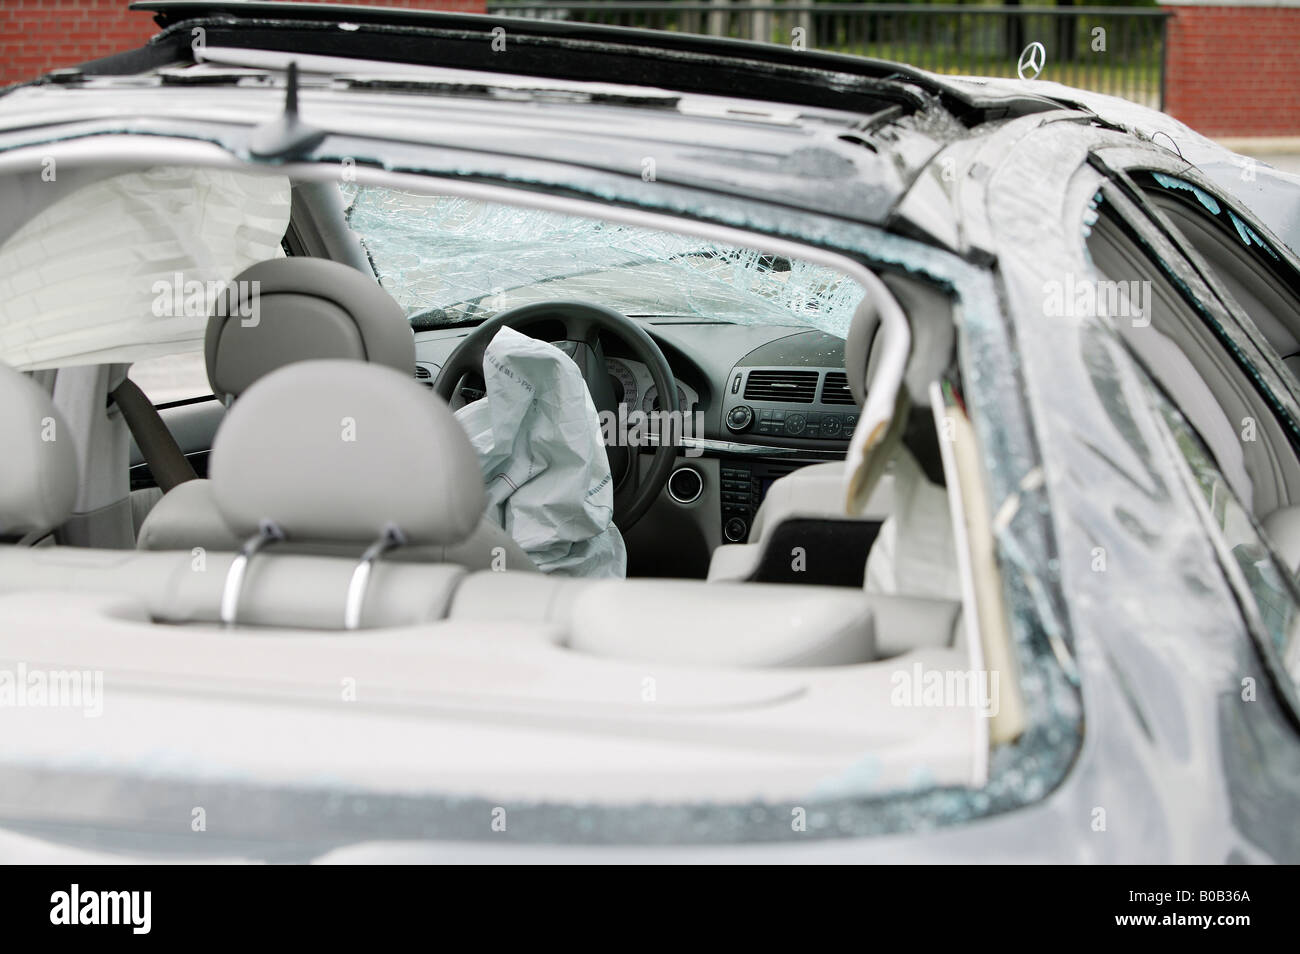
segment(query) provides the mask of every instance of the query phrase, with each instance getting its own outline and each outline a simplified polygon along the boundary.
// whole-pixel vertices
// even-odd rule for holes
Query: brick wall
[[[1255,137],[1300,135],[1300,6],[1180,5],[1167,7],[1175,14],[1169,22],[1166,74],[1166,110],[1193,128],[1209,136]]]
[[[0,0],[0,86],[31,79],[53,69],[70,66],[142,45],[158,31],[151,13],[127,10],[129,0]],[[408,8],[484,12],[485,0],[340,0],[353,4]]]

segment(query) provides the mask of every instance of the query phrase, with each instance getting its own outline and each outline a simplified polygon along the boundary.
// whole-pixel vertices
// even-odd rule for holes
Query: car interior
[[[49,346],[20,372],[0,369],[14,453],[0,496],[0,591],[20,616],[22,599],[53,591],[91,602],[105,621],[127,622],[140,645],[213,628],[216,640],[280,633],[419,633],[432,637],[479,632],[474,652],[501,655],[500,628],[519,624],[531,651],[563,668],[576,659],[790,674],[796,685],[834,686],[800,702],[816,720],[846,705],[888,706],[890,674],[901,660],[969,672],[984,652],[968,631],[949,485],[960,473],[937,439],[936,419],[962,411],[923,386],[890,432],[885,464],[860,513],[845,510],[846,457],[879,360],[877,304],[848,276],[796,259],[571,216],[400,190],[223,171],[154,168],[72,178],[66,193],[14,225],[0,249],[0,276],[49,249],[77,271],[47,266],[5,305]],[[502,341],[528,353],[529,340],[555,343],[562,371],[585,384],[586,408],[552,408],[562,437],[643,412],[648,440],[607,442],[598,461],[552,442],[522,480],[485,467],[465,414],[491,404],[493,380],[523,376]],[[530,538],[538,520],[571,551],[573,485],[549,487],[534,475],[563,471],[565,456],[609,486],[603,521],[627,556],[615,572],[549,568],[556,547]],[[962,709],[918,712],[869,730],[925,741],[947,782],[976,784],[986,770],[988,720]],[[950,298],[912,276],[878,276],[907,315],[925,359],[908,374],[959,395]],[[83,239],[59,247],[68,203],[103,211],[80,231],[127,247],[155,239],[157,256],[122,282],[155,270],[153,318],[127,316],[114,262],[95,263]],[[128,215],[158,183],[212,199],[194,235],[175,203]],[[49,344],[68,294],[79,316],[101,305],[111,317]],[[181,273],[239,263],[235,280],[189,294]],[[590,673],[572,669],[566,702],[602,692]],[[532,482],[545,500],[510,510]],[[532,435],[508,434],[525,449]]]

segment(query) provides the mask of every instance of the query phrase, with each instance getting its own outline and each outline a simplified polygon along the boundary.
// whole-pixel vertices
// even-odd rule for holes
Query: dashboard
[[[804,326],[718,323],[696,318],[636,318],[662,350],[677,380],[680,406],[704,429],[691,428],[665,490],[645,518],[626,535],[630,575],[704,576],[713,549],[720,544],[746,542],[761,500],[774,481],[806,464],[843,459],[857,424],[857,410],[845,378],[843,339]],[[656,409],[658,396],[650,371],[620,341],[602,339],[609,373],[619,402],[648,413]],[[416,337],[418,377],[429,384],[468,331],[462,327],[418,332]]]
[[[660,409],[658,391],[648,367],[642,363],[631,359],[617,358],[606,358],[606,367],[615,385],[615,393],[620,403],[626,403],[629,408],[638,408],[648,414]],[[679,407],[684,413],[693,414],[700,406],[700,395],[694,388],[679,379],[677,385]]]

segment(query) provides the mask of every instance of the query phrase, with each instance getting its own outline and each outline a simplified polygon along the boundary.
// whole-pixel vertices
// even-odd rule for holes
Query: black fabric
[[[749,578],[751,582],[808,584],[862,587],[868,555],[883,524],[879,521],[802,518],[790,518],[782,521],[769,532],[760,563]]]
[[[165,493],[181,483],[195,479],[197,475],[152,404],[135,383],[126,377],[109,395],[117,405],[158,487]]]

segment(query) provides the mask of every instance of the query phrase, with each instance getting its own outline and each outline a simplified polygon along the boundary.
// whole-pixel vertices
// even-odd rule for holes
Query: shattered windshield
[[[864,291],[854,280],[822,266],[660,231],[453,197],[420,195],[383,188],[354,186],[344,192],[349,224],[361,240],[385,289],[397,299],[416,329],[479,322],[507,308],[547,300],[585,300],[603,304],[628,316],[681,316],[741,324],[803,324],[843,337]]]

